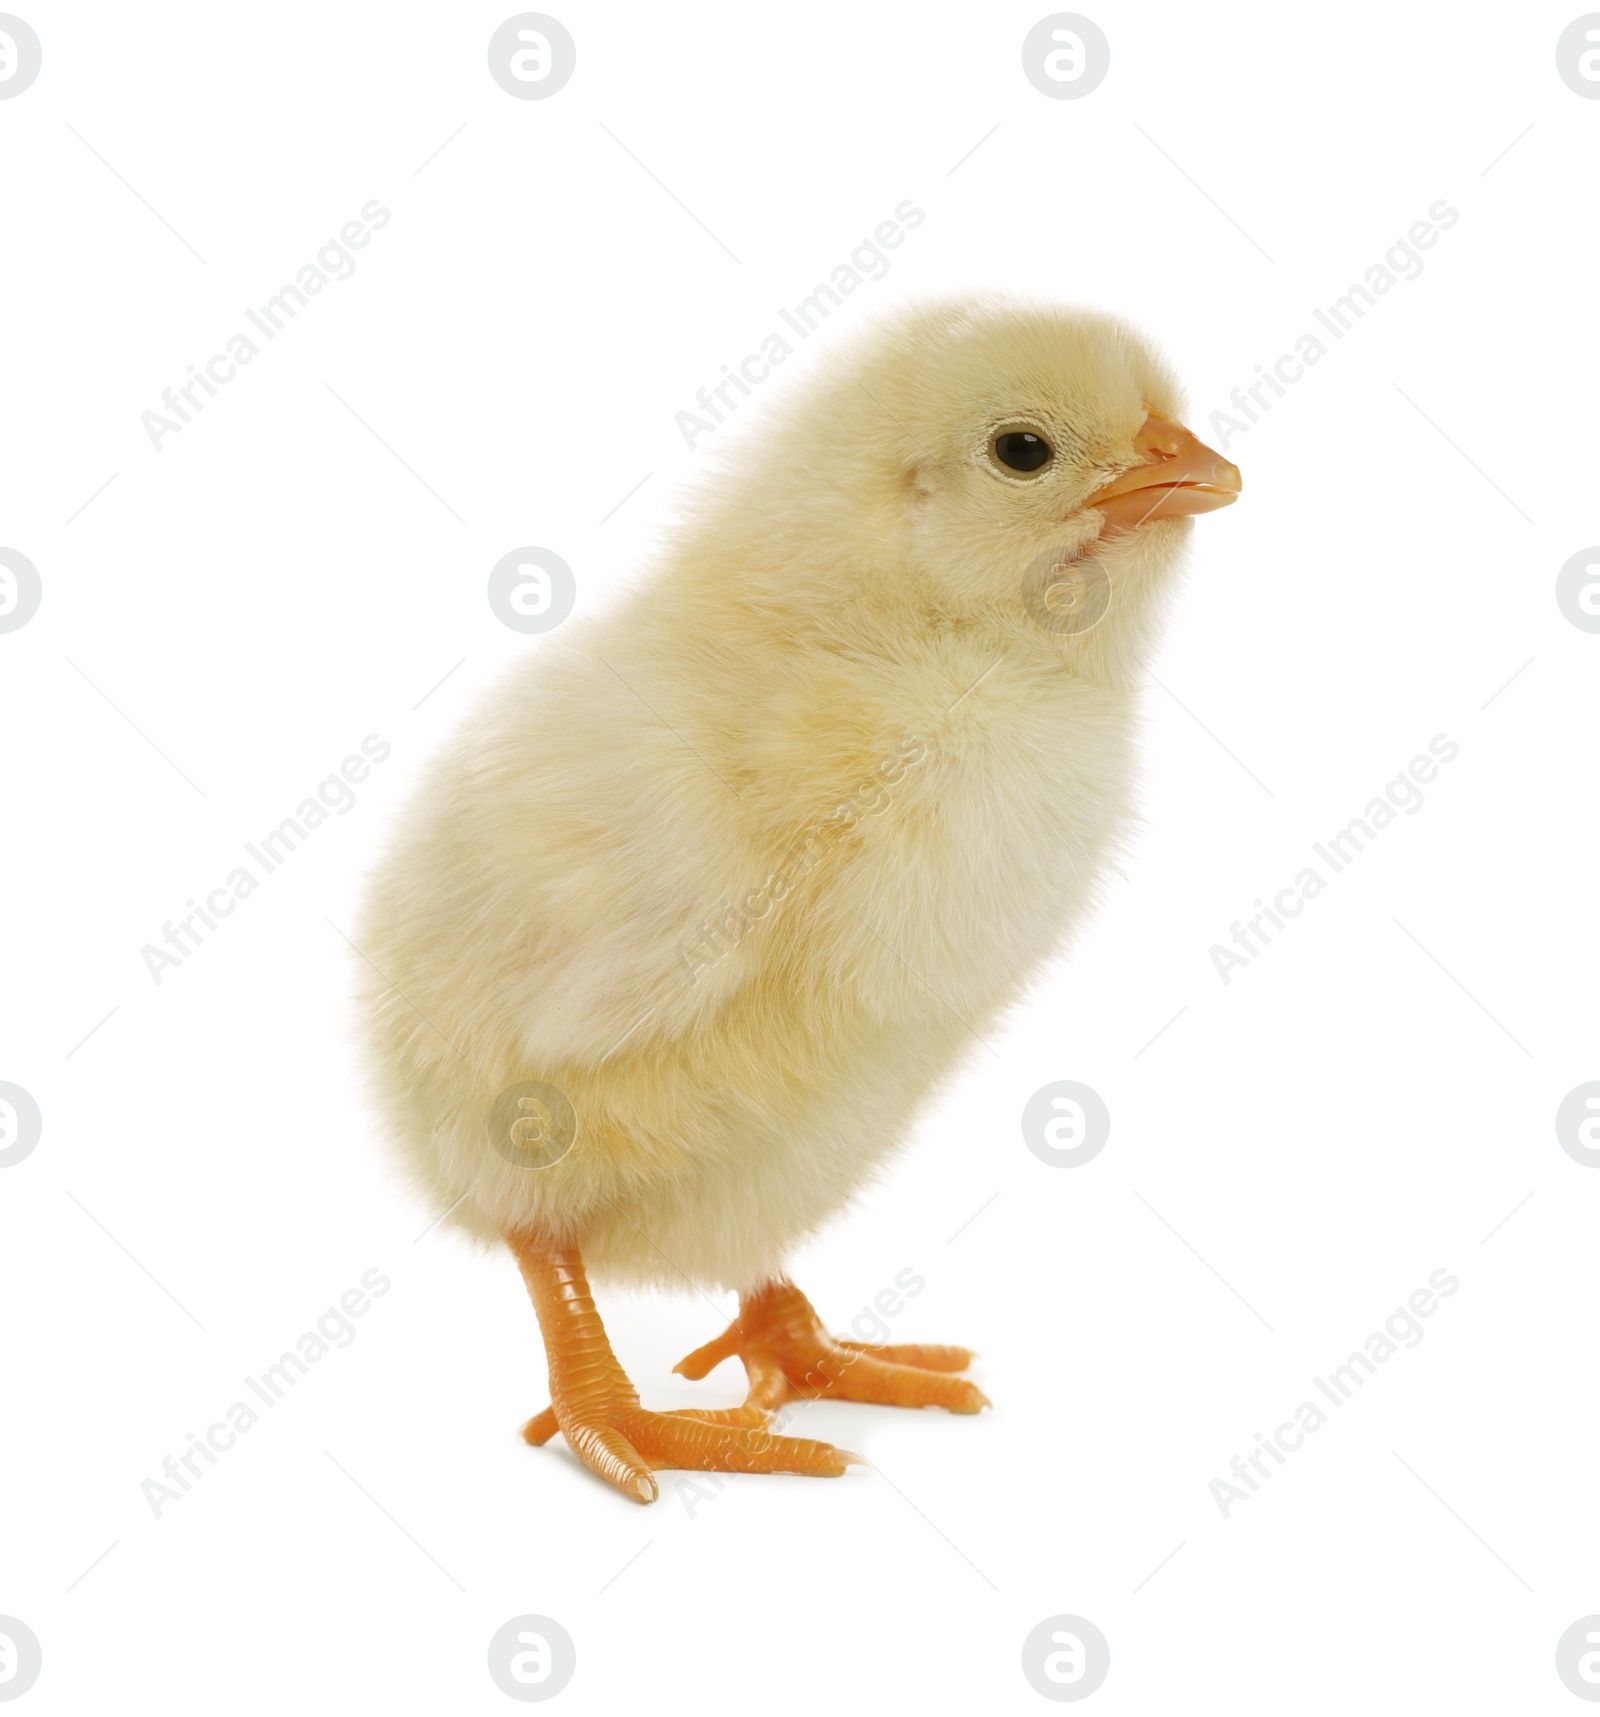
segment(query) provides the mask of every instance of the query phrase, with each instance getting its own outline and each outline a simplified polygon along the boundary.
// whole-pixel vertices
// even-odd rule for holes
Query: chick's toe
[[[692,1379],[699,1379],[724,1360],[737,1354],[744,1363],[750,1386],[746,1407],[772,1411],[789,1401],[828,1398],[906,1407],[936,1406],[955,1413],[974,1414],[991,1403],[970,1381],[947,1374],[965,1369],[974,1355],[964,1347],[930,1344],[872,1345],[832,1338],[806,1297],[791,1283],[780,1279],[741,1299],[739,1316],[723,1335],[687,1356],[674,1370]]]

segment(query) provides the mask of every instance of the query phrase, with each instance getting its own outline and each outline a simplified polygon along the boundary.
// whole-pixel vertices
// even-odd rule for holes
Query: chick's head
[[[1069,638],[1107,618],[1118,600],[1137,609],[1176,558],[1193,515],[1229,505],[1241,491],[1239,471],[1182,427],[1180,390],[1160,356],[1131,328],[1108,316],[1056,307],[966,300],[917,312],[883,331],[862,349],[841,394],[853,394],[861,467],[898,493],[896,509],[908,543],[907,564],[920,585],[949,611],[1021,609],[1045,629]]]

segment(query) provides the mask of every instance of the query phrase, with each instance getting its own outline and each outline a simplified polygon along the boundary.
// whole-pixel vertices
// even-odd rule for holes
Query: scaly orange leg
[[[744,1363],[750,1386],[746,1407],[771,1411],[788,1401],[823,1397],[898,1406],[938,1406],[957,1413],[975,1413],[991,1403],[971,1382],[948,1375],[967,1368],[974,1355],[963,1347],[917,1344],[876,1346],[831,1338],[805,1296],[789,1281],[780,1279],[741,1299],[739,1317],[724,1334],[692,1353],[675,1367],[676,1372],[696,1381],[735,1353]]]
[[[656,1413],[642,1408],[637,1392],[615,1357],[590,1294],[581,1259],[575,1246],[548,1246],[529,1235],[507,1232],[505,1237],[516,1258],[538,1316],[547,1356],[552,1405],[524,1426],[524,1439],[537,1446],[561,1430],[573,1452],[604,1480],[636,1501],[653,1503],[659,1492],[650,1472],[661,1468],[838,1476],[858,1457],[818,1441],[777,1436],[765,1430],[765,1414],[753,1406],[716,1412]]]

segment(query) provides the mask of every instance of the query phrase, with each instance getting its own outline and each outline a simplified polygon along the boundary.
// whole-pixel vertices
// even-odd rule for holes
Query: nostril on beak
[[[1134,445],[1137,450],[1148,454],[1169,457],[1175,456],[1184,444],[1185,433],[1181,427],[1153,412],[1148,416],[1135,437]]]

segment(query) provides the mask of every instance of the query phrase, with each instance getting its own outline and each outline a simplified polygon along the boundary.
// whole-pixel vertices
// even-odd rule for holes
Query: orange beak
[[[1242,480],[1238,468],[1199,441],[1187,428],[1151,413],[1139,431],[1134,444],[1146,460],[1094,492],[1083,505],[1099,509],[1105,515],[1107,531],[1128,531],[1147,521],[1205,513],[1232,504],[1242,491]]]

